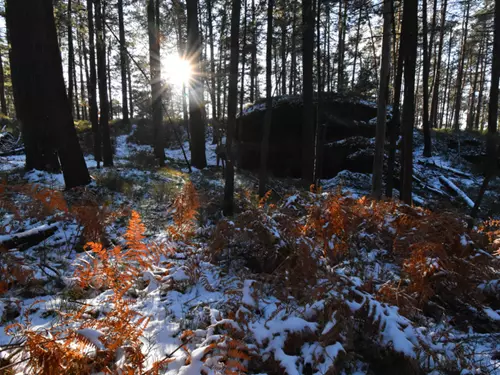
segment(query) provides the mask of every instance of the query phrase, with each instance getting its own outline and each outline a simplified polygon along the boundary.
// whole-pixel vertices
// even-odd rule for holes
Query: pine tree
[[[103,19],[102,4],[101,0],[95,0],[95,22],[97,38],[96,48],[97,46],[97,72],[99,87],[99,93],[100,115],[99,128],[101,132],[103,164],[105,167],[109,167],[113,166],[113,154],[110,137],[109,122],[109,105],[107,79],[106,52],[106,48],[104,36],[104,26],[105,20]]]
[[[119,29],[120,47],[120,59],[121,79],[122,101],[122,116],[124,123],[128,124],[129,120],[128,100],[127,89],[127,71],[128,59],[126,46],[125,33],[123,4],[123,0],[118,0],[117,8],[118,8]]]
[[[203,88],[200,67],[200,58],[202,49],[200,37],[198,18],[198,0],[187,0],[187,23],[188,27],[187,32],[187,55],[193,68],[194,72],[189,90],[189,115],[191,139],[191,163],[195,168],[202,169],[207,166],[205,150],[205,126],[202,115],[203,97]]]
[[[159,31],[157,25],[157,20],[155,2],[154,0],[147,0],[147,15],[148,25],[149,47],[150,77],[151,92],[152,112],[152,116],[155,140],[154,147],[154,151],[159,167],[165,166],[164,135],[163,128],[162,99],[160,50]]]
[[[67,189],[88,184],[90,179],[83,155],[81,151],[73,121],[71,109],[64,83],[62,61],[57,39],[57,35],[52,4],[52,0],[42,0],[35,2],[27,0],[7,0],[6,5],[6,17],[11,47],[12,82],[18,115],[23,127],[23,135],[26,151],[26,168],[57,170],[61,166]]]
[[[223,209],[224,215],[228,216],[233,215],[234,211],[234,157],[232,149],[236,125],[237,103],[238,66],[239,56],[239,29],[241,5],[241,0],[232,0],[231,25],[231,40],[230,67],[228,103],[228,111],[227,134],[226,147],[227,163],[226,167],[224,195]]]

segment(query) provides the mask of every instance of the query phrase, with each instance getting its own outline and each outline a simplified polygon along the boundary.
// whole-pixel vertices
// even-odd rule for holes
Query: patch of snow
[[[489,307],[488,308],[484,308],[484,312],[488,315],[489,318],[496,321],[500,321],[500,314],[496,311]]]

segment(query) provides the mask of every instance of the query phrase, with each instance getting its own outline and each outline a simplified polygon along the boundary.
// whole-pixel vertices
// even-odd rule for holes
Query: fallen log
[[[36,245],[45,240],[51,236],[56,232],[57,228],[57,223],[52,225],[44,225],[22,232],[11,235],[6,235],[0,236],[0,249],[6,249],[8,250],[16,248],[19,250],[25,250],[31,247]]]
[[[465,192],[464,192],[459,188],[450,180],[444,176],[439,176],[439,180],[447,187],[451,190],[457,195],[470,207],[474,207],[474,202],[469,198]]]

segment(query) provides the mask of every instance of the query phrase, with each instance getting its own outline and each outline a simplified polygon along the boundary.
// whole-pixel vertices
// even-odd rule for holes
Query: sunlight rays
[[[182,58],[176,54],[170,54],[172,55],[165,56],[162,60],[162,69],[164,73],[165,80],[169,83],[178,88],[180,88],[184,85],[188,86],[193,76],[193,68],[189,60]]]

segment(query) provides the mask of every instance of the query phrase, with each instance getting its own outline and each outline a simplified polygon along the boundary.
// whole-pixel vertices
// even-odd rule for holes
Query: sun
[[[183,84],[188,85],[191,79],[192,75],[192,68],[190,63],[188,60],[181,58],[179,55],[173,54],[166,56],[163,60],[163,68],[166,80],[176,87],[182,87]]]

